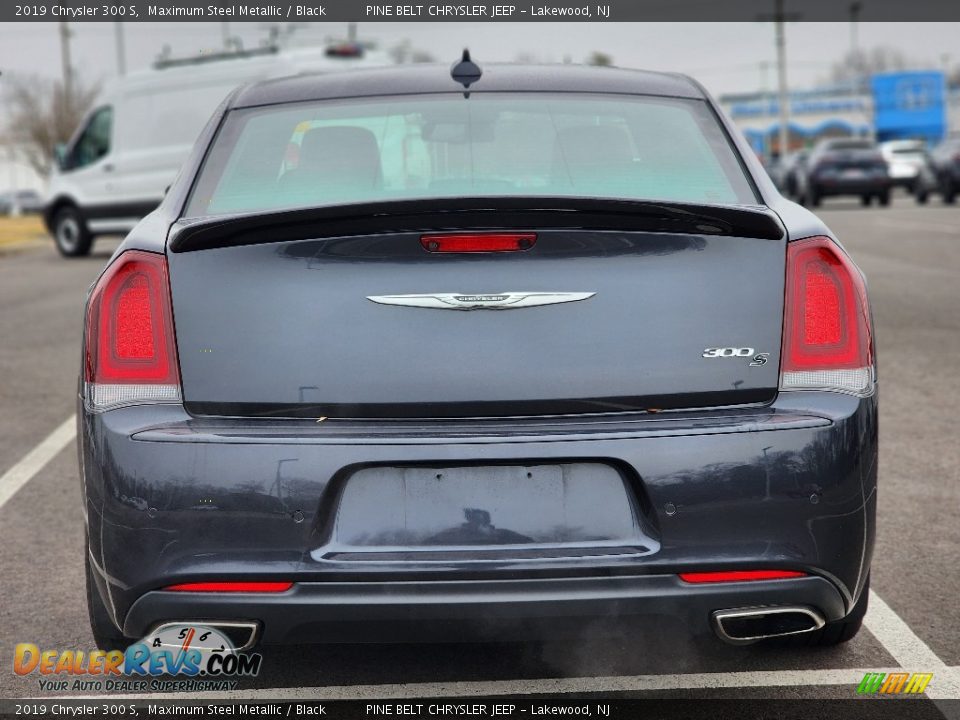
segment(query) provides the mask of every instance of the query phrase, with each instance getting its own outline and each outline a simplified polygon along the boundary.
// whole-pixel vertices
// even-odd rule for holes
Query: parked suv
[[[799,190],[799,198],[802,203],[817,207],[824,196],[859,195],[863,205],[869,205],[875,197],[884,206],[889,204],[892,183],[886,163],[877,145],[868,139],[844,138],[823,140],[815,146],[806,164],[805,172],[801,174],[802,186]]]
[[[960,138],[952,138],[944,141],[930,151],[929,156],[930,171],[927,189],[931,193],[940,193],[945,203],[950,204],[954,203],[957,195],[960,191]]]
[[[896,140],[882,143],[880,147],[881,153],[886,162],[892,185],[902,187],[912,194],[916,192],[920,176],[926,163],[925,142],[918,140]]]

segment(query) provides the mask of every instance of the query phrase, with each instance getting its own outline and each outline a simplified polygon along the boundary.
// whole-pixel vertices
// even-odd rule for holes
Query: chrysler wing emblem
[[[500,293],[478,294],[448,293],[389,295],[368,296],[367,299],[378,304],[436,309],[457,310],[500,310],[531,307],[573,302],[589,299],[594,296],[596,292],[502,292]]]

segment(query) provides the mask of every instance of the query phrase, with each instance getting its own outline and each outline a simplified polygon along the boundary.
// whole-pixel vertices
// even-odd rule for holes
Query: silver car
[[[888,166],[888,173],[894,186],[904,187],[912,194],[927,163],[925,144],[922,140],[895,140],[882,143],[880,147],[881,153]]]

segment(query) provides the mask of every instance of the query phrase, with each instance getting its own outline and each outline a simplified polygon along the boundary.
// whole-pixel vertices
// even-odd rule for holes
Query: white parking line
[[[960,699],[960,678],[955,668],[949,668],[877,594],[871,591],[868,611],[864,621],[866,627],[894,659],[904,667],[917,668],[919,672],[933,672],[935,677],[927,689],[927,695],[933,699]]]
[[[898,667],[733,672],[503,680],[491,681],[462,681],[369,685],[349,685],[314,687],[277,687],[218,692],[75,696],[84,699],[143,700],[162,699],[257,700],[267,699],[288,700],[302,699],[345,700],[447,697],[548,695],[618,692],[643,692],[749,688],[857,686],[866,673],[917,672],[932,672],[934,676],[925,694],[932,700],[960,699],[960,668],[947,666],[876,593],[871,592],[870,607],[864,624],[892,657],[899,663]],[[952,718],[954,707],[950,705],[947,716]]]
[[[181,697],[218,699],[295,698],[350,699],[452,696],[478,696],[681,690],[720,688],[857,685],[867,672],[893,672],[908,669],[914,672],[934,672],[934,678],[926,692],[931,699],[960,699],[960,668],[947,666],[875,592],[871,591],[870,606],[864,624],[901,667],[881,668],[736,672],[487,681],[282,688],[267,688],[214,693],[180,693],[131,695],[77,696],[89,699],[171,699]],[[12,497],[75,437],[75,416],[71,416],[0,477],[0,509]]]
[[[9,499],[69,443],[73,440],[75,433],[75,416],[71,416],[19,461],[0,477],[0,509],[4,506]]]

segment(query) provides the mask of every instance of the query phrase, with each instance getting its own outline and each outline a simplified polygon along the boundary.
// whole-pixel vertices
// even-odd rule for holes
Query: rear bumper
[[[689,585],[674,575],[643,576],[497,580],[437,581],[426,583],[392,582],[353,583],[335,582],[298,583],[289,592],[273,595],[215,594],[153,591],[139,597],[127,614],[123,630],[129,637],[142,637],[161,620],[200,619],[208,621],[254,619],[261,624],[260,641],[267,644],[359,642],[427,642],[530,639],[582,632],[585,622],[604,620],[611,630],[627,622],[660,619],[682,623],[693,636],[714,632],[710,617],[715,610],[759,606],[802,605],[817,609],[828,621],[844,616],[846,604],[834,584],[821,577],[759,582]]]
[[[918,165],[913,165],[893,163],[889,165],[889,176],[894,183],[900,184],[911,183],[917,180],[922,168]]]
[[[813,181],[812,186],[820,196],[843,195],[856,195],[880,193],[890,190],[894,182],[888,178],[870,179],[846,180],[838,178],[820,178]]]
[[[910,189],[917,185],[919,181],[919,177],[916,175],[905,177],[893,177],[890,184],[894,187],[898,187]]]
[[[80,409],[80,456],[91,557],[100,590],[119,627],[132,637],[167,619],[241,619],[261,622],[265,642],[415,639],[434,629],[440,636],[496,635],[495,624],[516,639],[527,627],[589,617],[608,619],[645,615],[672,616],[696,631],[708,630],[710,611],[755,605],[812,605],[830,621],[850,610],[866,580],[873,548],[877,466],[876,395],[863,399],[833,393],[784,393],[772,406],[652,415],[617,415],[604,418],[376,423],[192,419],[178,406],[132,407],[95,415]],[[582,460],[613,465],[630,478],[644,535],[651,540],[644,552],[464,556],[338,557],[327,544],[344,481],[360,468],[378,465],[560,462]],[[708,586],[685,585],[676,576],[680,571],[787,568],[809,573],[813,578]],[[204,594],[161,591],[164,586],[195,580],[290,580],[296,589],[281,595]]]

